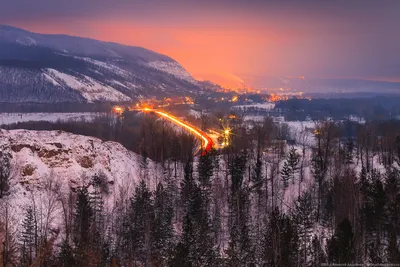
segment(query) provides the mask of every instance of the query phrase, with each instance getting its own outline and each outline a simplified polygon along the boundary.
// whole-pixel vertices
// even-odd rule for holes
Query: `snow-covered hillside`
[[[135,47],[64,35],[52,35],[38,34],[7,26],[0,26],[0,102],[85,102],[106,101],[110,102],[129,101],[134,98],[161,95],[178,95],[201,92],[203,88],[202,83],[197,82],[179,63],[168,57],[140,47]]]
[[[6,202],[12,210],[13,218],[21,218],[28,206],[36,205],[40,208],[46,209],[49,198],[63,198],[76,188],[83,185],[89,186],[93,175],[103,175],[109,188],[109,193],[105,199],[106,210],[113,209],[122,191],[130,197],[142,174],[140,166],[141,158],[136,154],[127,150],[119,143],[111,142],[103,142],[96,138],[77,135],[59,131],[39,131],[17,130],[10,131],[0,130],[0,151],[10,152],[12,156],[11,165],[10,193],[6,198]],[[54,217],[50,223],[55,229],[60,227],[62,215],[62,208],[60,202],[55,201],[52,213]],[[153,188],[153,182],[160,178],[162,171],[158,172],[158,166],[150,162],[149,167],[150,172],[147,177],[151,177],[151,180],[147,179],[148,185]],[[4,211],[1,205],[0,214]]]

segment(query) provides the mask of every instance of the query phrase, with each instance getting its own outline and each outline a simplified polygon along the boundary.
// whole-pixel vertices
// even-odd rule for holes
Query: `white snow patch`
[[[104,62],[90,58],[84,57],[75,57],[75,58],[86,61],[96,66],[100,67],[109,71],[113,73],[126,78],[131,76],[129,72],[118,67],[112,64]]]
[[[35,40],[28,36],[22,38],[20,38],[16,40],[16,42],[22,45],[27,46],[35,46],[37,44]]]
[[[56,86],[60,86],[60,84],[50,76],[48,74],[44,73],[43,74],[44,78],[51,83]]]
[[[47,74],[53,79],[60,84],[63,84],[67,86],[80,92],[84,98],[85,98],[90,102],[101,100],[112,101],[128,101],[132,99],[125,95],[111,87],[102,84],[90,77],[83,75],[83,79],[77,79],[79,78],[72,75],[60,72],[54,69],[45,69],[46,74]]]
[[[202,112],[191,109],[189,111],[189,115],[190,115],[196,118],[197,119],[201,117],[202,113]]]
[[[234,106],[230,109],[235,110],[246,110],[250,109],[265,110],[269,111],[270,110],[274,109],[275,105],[275,103],[267,102],[263,103],[256,103],[256,104],[240,105]]]
[[[128,88],[126,85],[120,82],[115,80],[110,80],[112,81],[108,81],[116,85],[118,85],[122,87]]]
[[[195,84],[197,82],[180,64],[176,62],[155,61],[151,62],[150,61],[147,65],[155,69],[165,72],[174,76],[178,78]]]

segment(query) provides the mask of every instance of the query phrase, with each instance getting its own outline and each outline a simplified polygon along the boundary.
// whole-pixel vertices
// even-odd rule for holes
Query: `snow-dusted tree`
[[[215,246],[209,216],[206,207],[206,202],[201,189],[197,184],[193,177],[192,170],[192,162],[187,162],[185,169],[185,175],[182,187],[182,196],[185,213],[183,220],[181,240],[176,247],[173,258],[170,262],[170,266],[182,266],[177,264],[184,264],[183,266],[218,266],[219,263],[217,247]]]
[[[85,186],[79,189],[77,196],[77,201],[75,209],[73,236],[74,241],[76,250],[76,261],[79,266],[87,266],[91,259],[89,256],[91,252],[92,239],[93,235],[92,231],[93,219],[93,209],[90,202],[90,196]]]
[[[145,181],[141,180],[135,191],[134,195],[132,199],[126,216],[124,220],[123,232],[124,232],[123,240],[124,252],[124,257],[129,266],[135,263],[136,264],[148,265],[150,261],[151,251],[151,227],[153,219],[153,204],[152,195],[146,185]]]
[[[254,264],[255,256],[253,245],[250,233],[250,209],[249,192],[247,187],[244,182],[244,175],[246,170],[247,156],[247,151],[242,151],[242,152],[234,155],[229,165],[229,169],[231,177],[231,187],[229,209],[229,232],[230,236],[228,249],[227,252],[229,266],[242,266]]]
[[[16,228],[15,226],[19,224],[19,220],[12,216],[12,208],[7,200],[0,202],[0,262],[0,266],[17,266],[18,258],[20,254],[20,237],[16,233]]]
[[[21,266],[27,266],[31,265],[35,255],[34,255],[36,247],[37,238],[36,233],[37,235],[37,225],[32,207],[28,207],[25,217],[22,223],[21,244]]]
[[[106,229],[105,230],[104,213],[104,207],[103,194],[107,194],[108,192],[108,185],[106,176],[104,174],[100,173],[93,176],[91,182],[93,187],[93,191],[90,194],[90,198],[91,206],[93,210],[93,216],[95,231],[104,233]]]
[[[11,155],[9,152],[0,150],[0,199],[6,194],[9,189],[9,182],[11,166]]]
[[[168,192],[166,191],[161,183],[159,183],[156,190],[155,194],[154,203],[154,217],[152,222],[152,226],[151,251],[151,264],[155,266],[166,266],[170,256],[173,245],[174,240],[173,217],[173,211],[172,200]]]
[[[297,266],[298,246],[298,240],[296,228],[290,217],[279,212],[278,207],[269,215],[269,221],[266,227],[264,235],[263,244],[262,266],[269,266],[273,267],[286,266]]]
[[[295,205],[292,216],[296,225],[298,236],[298,247],[299,245],[298,254],[298,266],[309,266],[312,258],[312,250],[311,246],[315,220],[315,210],[313,206],[312,197],[311,192],[307,191],[300,196]]]
[[[296,174],[297,174],[299,170],[299,166],[300,156],[294,147],[292,147],[286,157],[286,161],[285,161],[281,171],[281,175],[285,188],[287,188],[290,180],[294,183]]]

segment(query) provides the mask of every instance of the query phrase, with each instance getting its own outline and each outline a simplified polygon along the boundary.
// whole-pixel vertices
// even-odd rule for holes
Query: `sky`
[[[0,0],[0,23],[15,26],[42,33],[61,33],[144,47],[169,56],[181,63],[195,78],[211,80],[226,86],[245,84],[257,77],[278,76],[302,76],[316,78],[353,78],[377,80],[400,81],[400,0],[394,0],[142,0]]]

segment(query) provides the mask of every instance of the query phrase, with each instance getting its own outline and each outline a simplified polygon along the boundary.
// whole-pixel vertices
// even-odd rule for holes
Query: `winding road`
[[[175,117],[175,116],[169,114],[165,112],[154,109],[148,108],[144,108],[142,109],[138,109],[138,110],[146,112],[151,112],[156,114],[169,120],[173,123],[184,128],[198,137],[202,140],[202,148],[204,148],[201,155],[203,156],[207,154],[211,149],[213,145],[213,142],[211,138],[205,133],[196,127]]]

